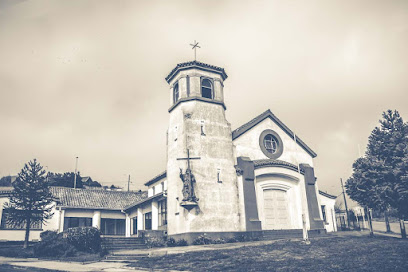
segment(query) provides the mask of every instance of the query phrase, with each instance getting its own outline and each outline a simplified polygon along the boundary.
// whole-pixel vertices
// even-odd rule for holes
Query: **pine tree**
[[[8,213],[7,221],[17,225],[25,225],[25,234],[24,249],[28,246],[30,227],[36,223],[43,223],[53,215],[52,209],[53,197],[49,190],[48,183],[45,176],[45,172],[40,164],[35,159],[26,164],[18,175],[18,177],[13,184],[14,189],[5,208],[5,212]]]
[[[401,220],[408,215],[408,124],[403,122],[403,120],[397,111],[388,110],[382,114],[383,118],[380,122],[380,126],[375,128],[370,135],[365,157],[357,159],[353,166],[353,173],[346,183],[347,192],[352,199],[364,206],[377,209],[386,212],[390,207],[395,208],[398,212]],[[406,234],[401,224],[401,236],[406,239]]]

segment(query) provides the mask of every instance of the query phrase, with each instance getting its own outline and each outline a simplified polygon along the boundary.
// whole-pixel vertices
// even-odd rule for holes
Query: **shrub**
[[[177,246],[177,243],[175,239],[171,237],[167,239],[166,243],[168,247],[173,247]]]
[[[188,242],[185,240],[183,239],[179,239],[181,240],[176,241],[176,246],[188,246]]]
[[[214,244],[225,244],[226,242],[223,238],[219,238],[212,241]]]
[[[92,227],[76,227],[67,229],[64,233],[68,243],[74,246],[77,250],[85,252],[97,253],[102,251],[101,244],[102,238],[101,240],[101,235],[100,231],[96,228]]]
[[[232,238],[229,238],[225,241],[228,243],[235,243],[239,241],[234,237],[230,237]]]
[[[61,257],[59,256],[67,257],[74,256],[77,252],[74,246],[69,244],[66,239],[63,238],[63,235],[53,231],[45,231],[40,234],[41,241],[37,243],[34,247],[34,253],[36,256],[47,257]]]
[[[210,244],[212,243],[212,239],[208,237],[204,234],[205,235],[201,235],[194,240],[193,243],[195,245],[201,245]]]
[[[149,248],[156,247],[164,247],[166,245],[166,241],[161,237],[146,237],[146,244]]]
[[[243,234],[238,234],[240,235],[236,235],[235,237],[238,242],[243,242],[248,241],[248,237],[247,236]]]

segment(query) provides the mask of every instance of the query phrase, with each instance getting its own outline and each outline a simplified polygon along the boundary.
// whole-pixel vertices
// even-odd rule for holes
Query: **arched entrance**
[[[269,173],[256,176],[256,186],[257,202],[259,214],[259,218],[261,222],[263,230],[274,230],[295,229],[299,229],[302,227],[301,222],[302,209],[299,184],[299,180],[295,177],[276,173]]]

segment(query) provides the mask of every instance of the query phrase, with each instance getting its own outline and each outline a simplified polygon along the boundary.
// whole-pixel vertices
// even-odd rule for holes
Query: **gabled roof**
[[[157,200],[160,200],[167,197],[167,196],[164,195],[163,192],[156,194],[150,197],[146,198],[139,202],[131,204],[122,209],[126,211],[132,208],[140,205],[147,202],[153,200],[151,199],[155,199],[160,198]]]
[[[81,181],[84,182],[88,182],[89,180],[92,181],[91,177],[89,176],[84,176],[86,177],[81,177]]]
[[[50,191],[57,200],[57,207],[70,208],[95,209],[122,210],[125,207],[143,200],[147,198],[147,192],[137,192],[97,190],[87,189],[77,189],[62,187],[50,187]]]
[[[325,192],[319,190],[319,194],[329,198],[331,199],[335,199],[338,197],[329,194]]]
[[[165,79],[168,83],[176,76],[178,72],[184,70],[194,68],[201,70],[212,72],[221,75],[222,79],[224,80],[228,77],[224,69],[223,68],[207,64],[194,60],[195,61],[186,62],[177,64],[177,65],[169,74]]]
[[[143,185],[148,186],[156,182],[157,181],[162,180],[160,179],[166,178],[167,174],[167,171],[165,171],[161,173],[145,183],[145,184]]]
[[[236,139],[264,120],[264,119],[269,118],[273,121],[285,132],[293,139],[294,139],[294,133],[268,109],[268,110],[264,112],[250,121],[246,123],[232,132],[232,139],[234,140]],[[309,154],[314,158],[318,155],[309,147],[296,135],[296,140],[299,145]]]

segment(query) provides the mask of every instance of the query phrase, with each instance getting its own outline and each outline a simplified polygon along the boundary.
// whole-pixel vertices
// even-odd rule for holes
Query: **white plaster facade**
[[[321,211],[321,213],[325,212],[325,216],[322,215],[322,219],[323,219],[325,224],[325,228],[327,232],[333,232],[337,231],[336,217],[335,210],[334,205],[335,207],[336,198],[325,193],[321,192],[319,192],[319,196]]]

